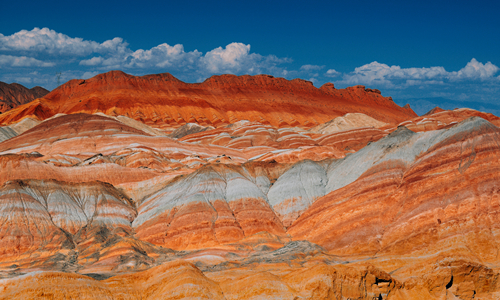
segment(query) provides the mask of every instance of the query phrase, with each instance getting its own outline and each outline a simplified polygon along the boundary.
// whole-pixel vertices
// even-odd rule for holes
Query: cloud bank
[[[391,66],[381,63],[375,61],[357,68],[354,71],[343,76],[342,83],[347,84],[381,85],[391,88],[420,85],[439,84],[444,84],[445,82],[465,80],[479,80],[484,81],[490,79],[494,79],[494,75],[498,72],[499,68],[490,62],[484,64],[474,58],[458,71],[452,72],[446,71],[444,67],[438,66],[426,68],[402,68],[399,66]]]
[[[223,47],[219,47],[205,53],[196,50],[186,51],[181,44],[171,45],[163,43],[150,49],[142,49],[132,50],[123,38],[117,37],[100,43],[79,38],[74,38],[47,28],[35,28],[30,31],[22,30],[9,36],[0,34],[0,65],[11,68],[20,67],[58,67],[66,69],[68,65],[77,65],[80,70],[95,70],[103,72],[114,69],[119,69],[131,72],[173,72],[182,73],[185,79],[201,80],[212,75],[221,73],[244,74],[270,73],[280,75],[284,69],[281,65],[292,61],[286,58],[279,58],[273,55],[262,55],[250,52],[252,46],[241,43],[231,43]]]

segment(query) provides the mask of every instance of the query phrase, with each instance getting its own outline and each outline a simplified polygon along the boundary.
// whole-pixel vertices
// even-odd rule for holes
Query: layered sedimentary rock
[[[0,190],[0,198],[2,202],[0,215],[2,219],[0,228],[1,242],[1,261],[12,263],[14,256],[17,264],[31,264],[33,255],[38,256],[37,263],[46,263],[52,256],[52,263],[57,255],[75,255],[75,250],[79,241],[89,239],[89,235],[97,228],[108,228],[112,231],[123,231],[127,233],[131,232],[131,223],[136,215],[135,209],[126,197],[111,186],[101,183],[72,184],[50,180],[43,181],[27,180],[7,181]]]
[[[17,133],[9,127],[7,126],[5,127],[0,127],[0,142],[11,138],[17,136]]]
[[[33,88],[29,89],[19,84],[15,83],[9,84],[2,82],[0,82],[0,113],[3,113],[11,109],[16,107],[30,102],[35,99],[40,98],[48,94],[49,91],[41,87],[37,86]]]
[[[329,172],[329,182],[326,188],[333,192],[319,199],[293,223],[287,231],[297,239],[306,239],[319,244],[339,254],[358,254],[372,255],[420,253],[415,255],[440,251],[457,251],[461,249],[483,262],[497,262],[498,245],[497,226],[498,210],[497,195],[499,182],[498,173],[498,158],[500,154],[500,129],[488,122],[478,117],[467,120],[447,130],[416,134],[404,128],[348,157]],[[326,223],[319,221],[330,215],[339,216]],[[386,154],[388,147],[395,149]],[[353,180],[360,173],[359,178]],[[350,167],[350,172],[345,171]]]
[[[337,131],[332,130],[327,134],[312,133],[296,127],[292,128],[277,128],[257,122],[252,122],[245,120],[227,126],[211,130],[206,130],[184,136],[178,140],[190,143],[207,145],[208,144],[240,149],[268,147],[264,153],[251,158],[252,160],[273,161],[290,163],[306,159],[311,159],[317,161],[329,158],[342,158],[347,153],[359,150],[370,142],[376,141],[389,133],[391,128],[385,130],[367,127],[371,122],[364,125],[360,123],[361,127]]]
[[[253,299],[257,298],[272,299],[342,299],[340,297],[352,299],[370,299],[377,298],[383,292],[394,290],[400,285],[386,273],[371,267],[359,271],[349,267],[321,265],[293,270],[286,275],[274,275],[268,272],[256,272],[249,269],[243,268],[235,272],[226,271],[204,274],[195,266],[184,261],[175,261],[139,273],[119,276],[100,281],[81,275],[51,272],[25,275],[20,278],[4,280],[0,285],[3,291],[0,299],[20,299],[46,297],[57,300],[72,297],[83,299],[226,299]]]
[[[0,299],[52,298],[125,299],[191,298],[219,299],[497,299],[500,295],[498,244],[500,128],[496,127],[500,117],[467,109],[448,111],[436,109],[422,117],[410,116],[398,119],[379,91],[356,87],[336,91],[330,84],[315,90],[305,81],[289,81],[263,76],[220,76],[199,84],[184,84],[167,75],[135,77],[114,71],[86,81],[72,81],[42,100],[18,122],[0,128],[0,231]],[[313,104],[323,103],[321,93],[334,97],[341,92],[346,114],[293,100],[308,94]],[[282,105],[293,103],[288,109],[245,107],[249,100],[272,105],[274,99]],[[125,113],[128,92],[131,99],[140,99],[135,116]],[[351,108],[364,101],[371,114],[352,113]],[[315,108],[319,114],[300,117],[299,108],[305,110]],[[208,117],[207,113],[230,107],[234,110]],[[387,121],[372,113],[387,110]],[[174,94],[179,105],[168,106]],[[66,96],[70,91],[81,106]],[[108,90],[98,85],[107,82]],[[144,97],[150,89],[157,91]]]
[[[242,151],[229,149],[225,151],[218,147],[213,146],[205,147],[178,142],[168,137],[154,136],[113,119],[97,115],[79,114],[71,114],[51,119],[44,122],[20,135],[0,143],[0,154],[26,152],[37,152],[43,154],[91,155],[100,154],[109,154],[134,145],[138,145],[162,151],[181,152],[206,156],[211,156],[224,152],[236,158],[252,155],[252,153],[246,154]]]
[[[383,122],[398,123],[416,116],[411,109],[401,108],[389,98],[381,96],[380,92],[360,86],[339,90],[335,89],[332,84],[326,84],[319,88],[314,87],[312,83],[304,80],[296,79],[291,81],[266,75],[248,76],[221,75],[212,77],[201,83],[188,84],[180,81],[168,73],[138,77],[118,71],[111,71],[86,80],[72,80],[59,87],[44,97],[0,116],[0,124],[7,125],[28,116],[42,120],[59,113],[75,113],[79,112],[92,113],[100,112],[114,116],[120,115],[129,117],[157,128],[175,128],[188,123],[197,123],[203,126],[209,125],[217,127],[243,120],[255,121],[270,124],[276,127],[295,126],[315,126],[350,112],[357,112],[365,114]]]
[[[288,227],[299,215],[320,197],[325,195],[325,189],[327,182],[327,175],[325,169],[320,165],[311,161],[305,160],[296,164],[281,176],[278,179],[268,192],[269,202],[273,207],[276,212],[281,218],[284,225]]]
[[[483,265],[464,261],[448,262],[437,262],[427,269],[427,274],[416,274],[411,278],[403,281],[384,271],[370,264],[360,265],[348,263],[327,263],[320,261],[303,266],[298,263],[297,255],[314,260],[326,259],[330,256],[312,247],[297,246],[297,242],[293,242],[288,245],[275,251],[262,253],[254,257],[237,262],[237,266],[230,267],[226,264],[214,265],[212,270],[202,270],[195,265],[182,260],[168,262],[145,271],[121,275],[102,280],[97,280],[85,275],[55,272],[36,272],[10,279],[5,279],[0,282],[0,299],[24,299],[49,297],[53,299],[66,299],[70,297],[81,299],[254,299],[387,299],[392,300],[415,299],[498,299],[498,275]]]
[[[403,125],[415,132],[436,130],[450,127],[470,117],[480,117],[488,121],[497,126],[500,126],[500,118],[490,113],[486,113],[467,108],[463,108],[451,110],[443,110],[437,107],[424,115],[401,123],[398,125]]]
[[[259,232],[264,231],[280,236],[286,235],[284,226],[269,204],[266,194],[269,188],[270,182],[265,173],[259,170],[253,172],[255,177],[245,168],[231,167],[219,165],[205,167],[173,183],[144,200],[138,208],[138,215],[133,224],[139,238],[157,245],[161,245],[176,249],[194,249],[236,242]],[[193,223],[193,218],[198,221]]]

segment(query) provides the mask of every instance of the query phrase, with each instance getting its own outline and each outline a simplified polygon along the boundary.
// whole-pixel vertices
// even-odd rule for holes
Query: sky
[[[9,83],[16,82],[31,88],[38,85],[51,90],[70,79],[79,78],[86,79],[109,70],[121,70],[129,74],[140,75],[169,72],[185,82],[200,82],[213,75],[229,73],[238,75],[249,74],[268,74],[289,79],[300,78],[312,81],[318,87],[327,82],[333,82],[338,89],[360,84],[381,90],[384,96],[391,96],[400,106],[409,103],[417,113],[422,114],[436,106],[448,109],[468,107],[500,115],[500,1],[268,1],[92,1],[19,1],[2,1],[0,24],[0,81]]]

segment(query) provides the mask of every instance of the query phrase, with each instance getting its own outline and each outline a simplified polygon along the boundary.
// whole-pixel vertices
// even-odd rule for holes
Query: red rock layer
[[[0,113],[3,113],[11,109],[16,107],[30,102],[35,99],[40,98],[48,94],[49,91],[41,87],[37,86],[31,89],[29,89],[19,84],[15,83],[9,84],[2,82],[0,82]]]
[[[480,117],[499,127],[500,125],[500,118],[490,113],[486,113],[466,108],[450,110],[443,110],[438,107],[435,108],[424,115],[401,123],[399,125],[403,125],[415,132],[428,131],[441,129],[450,127],[470,117]]]
[[[436,106],[436,107],[432,109],[423,115],[423,116],[430,115],[441,112],[445,111],[446,110],[439,108],[441,107]]]
[[[86,80],[71,80],[44,97],[1,116],[0,123],[6,125],[17,121],[26,116],[45,119],[59,113],[73,113],[82,112],[91,113],[100,112],[110,115],[124,115],[158,128],[167,127],[176,127],[188,123],[218,126],[244,120],[256,121],[271,124],[276,127],[293,126],[314,126],[325,122],[349,112],[361,112],[383,122],[395,124],[416,116],[411,109],[401,108],[389,98],[380,96],[380,92],[357,86],[341,90],[334,89],[333,84],[326,84],[318,89],[311,82],[299,79],[289,80],[266,75],[248,76],[221,75],[212,77],[201,83],[189,84],[180,81],[168,73],[138,77],[126,74],[120,71],[111,71]]]
[[[498,274],[485,266],[464,261],[442,262],[428,268],[428,273],[402,281],[372,265],[340,264],[329,265],[321,261],[317,261],[308,266],[282,264],[262,261],[258,264],[236,265],[228,269],[202,271],[194,265],[182,260],[177,260],[134,274],[126,274],[99,281],[83,275],[58,272],[43,272],[27,274],[17,278],[5,279],[0,282],[0,299],[42,299],[47,298],[55,300],[72,298],[77,299],[129,299],[133,300],[164,299],[327,299],[348,299],[367,300],[378,299],[401,300],[415,299],[422,300],[455,299],[498,299]]]
[[[297,239],[305,239],[330,249],[332,253],[347,255],[406,255],[413,254],[417,256],[449,251],[463,251],[483,262],[497,263],[500,246],[496,243],[499,239],[500,191],[500,128],[478,118],[472,118],[448,130],[441,140],[426,152],[421,154],[414,163],[409,166],[397,159],[387,161],[373,167],[357,180],[351,184],[334,191],[318,200],[294,222],[287,232]]]
[[[179,140],[191,143],[210,144],[233,148],[237,148],[242,149],[251,147],[266,146],[281,149],[296,148],[306,146],[316,146],[318,145],[305,131],[286,128],[280,129],[257,122],[241,121],[234,124],[220,128],[187,135],[179,139]]]
[[[216,146],[205,146],[182,143],[167,137],[152,136],[140,130],[128,126],[116,120],[98,115],[78,114],[70,114],[48,120],[20,135],[0,143],[0,153],[38,152],[43,155],[54,154],[77,155],[92,155],[99,154],[108,155],[136,145],[162,152],[192,154],[204,157],[216,156],[225,153],[237,161],[242,162],[246,160],[241,157],[249,157],[256,154],[252,152],[246,153],[240,150],[223,148]],[[264,151],[257,149],[258,155]]]
[[[73,114],[48,120],[19,136],[0,143],[0,151],[16,153],[0,155],[0,209],[0,276],[7,278],[31,271],[55,270],[113,278],[97,281],[83,275],[53,272],[32,274],[0,281],[0,299],[26,299],[44,296],[55,299],[79,295],[93,299],[219,298],[234,299],[448,299],[497,299],[500,295],[499,272],[500,159],[500,129],[478,117],[454,124],[470,116],[481,116],[495,123],[500,118],[471,110],[438,111],[404,123],[423,133],[414,133],[402,127],[386,138],[395,125],[379,128],[360,128],[323,135],[311,133],[299,128],[280,128],[259,122],[242,122],[183,136],[180,141],[151,135],[107,117],[82,114]],[[315,160],[292,164],[305,159]]]
[[[110,183],[114,185],[133,182],[148,180],[160,175],[161,174],[145,168],[127,168],[114,164],[102,164],[78,166],[71,164],[64,166],[53,164],[58,162],[53,157],[47,157],[36,155],[25,155],[10,154],[6,155],[0,155],[0,186],[8,181],[28,179],[47,180],[53,179],[60,181],[78,183],[84,182],[99,181]],[[66,161],[70,159],[69,155],[62,158]],[[75,163],[81,160],[75,159]]]
[[[193,265],[182,261],[177,261],[160,266],[141,273],[114,277],[100,282],[86,276],[74,274],[50,272],[23,276],[21,280],[17,279],[7,282],[2,286],[3,291],[0,295],[0,299],[71,299],[182,299],[225,299],[218,284],[209,279]]]
[[[317,161],[328,158],[341,158],[345,156],[345,153],[349,153],[359,150],[365,146],[370,142],[376,141],[388,134],[388,132],[383,130],[368,127],[358,128],[326,134],[317,134],[296,128],[286,128],[278,129],[271,126],[262,124],[258,122],[247,122],[243,121],[224,127],[187,135],[179,139],[189,143],[218,145],[226,147],[243,149],[251,147],[255,147],[264,146],[283,150],[277,151],[273,149],[269,149],[267,153],[251,159],[269,161],[274,160],[281,163],[291,163],[306,159]]]
[[[247,170],[220,165],[205,167],[186,177],[178,180],[144,201],[139,207],[140,215],[134,222],[137,237],[144,241],[178,250],[189,249],[197,249],[235,242],[263,231],[280,236],[286,236],[285,229],[269,204],[266,200],[266,196],[258,186],[248,178],[241,175]]]

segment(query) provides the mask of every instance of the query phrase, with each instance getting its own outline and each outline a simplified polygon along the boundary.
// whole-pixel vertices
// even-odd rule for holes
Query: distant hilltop
[[[16,107],[0,116],[0,125],[6,125],[14,123],[25,117],[43,120],[59,113],[102,113],[112,116],[120,115],[129,117],[159,129],[177,128],[187,123],[195,123],[217,127],[244,120],[256,121],[278,127],[297,126],[307,128],[319,125],[347,113],[362,113],[385,123],[395,124],[418,116],[408,107],[401,107],[394,103],[390,97],[383,97],[378,90],[368,89],[360,85],[337,90],[332,83],[328,83],[317,89],[310,81],[299,79],[288,80],[267,75],[244,76],[227,75],[213,76],[201,83],[184,83],[168,73],[142,76],[133,76],[120,71],[110,71],[86,80],[76,79],[69,81],[47,94],[29,103]]]
[[[49,91],[41,87],[37,86],[33,88],[29,89],[20,84],[16,83],[8,84],[0,81],[0,113],[3,113],[11,109],[16,107],[30,102],[37,98],[43,97],[49,93]]]

